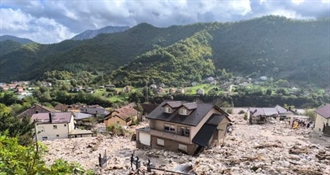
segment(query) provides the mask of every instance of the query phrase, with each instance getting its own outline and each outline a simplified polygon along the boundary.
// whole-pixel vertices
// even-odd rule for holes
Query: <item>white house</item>
[[[50,140],[62,138],[76,137],[91,136],[92,136],[92,132],[87,130],[78,130],[74,128],[74,118],[72,113],[70,112],[56,112],[52,113],[37,113],[32,115],[31,120],[32,121],[36,121],[35,130],[36,128],[37,136],[37,140]]]
[[[33,114],[31,118],[32,121],[36,120],[36,125],[37,139],[40,140],[51,140],[61,138],[68,138],[69,136],[70,131],[74,130],[74,118],[71,112],[58,112],[56,113],[41,113]]]
[[[315,110],[316,115],[314,131],[321,133],[325,127],[329,127],[330,125],[330,104],[327,104]]]
[[[203,89],[199,88],[198,90],[197,88],[196,94],[199,95],[204,95],[205,91]]]
[[[267,76],[262,76],[261,75],[260,80],[265,81],[269,80],[268,79]]]

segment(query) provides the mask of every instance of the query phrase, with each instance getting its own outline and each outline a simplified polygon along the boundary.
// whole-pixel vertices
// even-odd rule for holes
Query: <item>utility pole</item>
[[[38,149],[38,144],[37,133],[37,129],[36,124],[37,126],[37,120],[34,120],[35,132],[35,139],[36,149],[36,153],[38,153],[39,147]]]
[[[146,102],[148,103],[149,102],[148,99],[149,88],[148,85],[148,79],[146,82],[146,90],[147,88],[146,97]]]

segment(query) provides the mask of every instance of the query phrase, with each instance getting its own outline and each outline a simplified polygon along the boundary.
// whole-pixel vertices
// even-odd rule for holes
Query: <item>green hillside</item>
[[[258,76],[266,75],[298,81],[312,81],[320,83],[324,82],[324,85],[329,84],[330,62],[330,18],[317,21],[300,21],[287,19],[283,17],[278,17],[270,16],[268,17],[226,25],[210,32],[215,39],[211,41],[215,63],[217,68],[225,68],[230,71],[246,75],[254,74]]]
[[[215,69],[213,62],[211,58],[212,54],[212,49],[209,45],[209,41],[213,37],[205,30],[195,33],[193,36],[166,47],[159,47],[143,54],[127,65],[113,73],[114,82],[127,81],[123,84],[138,84],[142,85],[143,81],[151,78],[158,82],[169,83],[180,81],[200,81],[204,77],[214,75]]]
[[[21,44],[17,42],[9,40],[4,40],[6,41],[1,41],[0,44],[0,56],[4,55],[17,49],[21,46]]]
[[[276,78],[282,78],[303,83],[312,83],[323,86],[327,86],[329,81],[330,63],[330,40],[329,27],[330,19],[314,20],[291,20],[283,17],[267,16],[265,17],[232,23],[199,23],[183,26],[173,26],[166,28],[158,28],[145,23],[140,24],[124,32],[109,34],[102,34],[92,39],[81,41],[68,40],[57,44],[43,45],[34,43],[18,47],[6,46],[1,42],[0,48],[7,48],[6,53],[0,54],[0,81],[12,79],[35,79],[41,77],[44,72],[52,70],[64,70],[72,72],[89,71],[105,72],[104,79],[124,84],[129,83],[141,84],[146,79],[152,79],[164,82],[193,81],[201,79],[211,75],[215,76],[218,69],[225,69],[238,75],[256,77],[264,75]]]

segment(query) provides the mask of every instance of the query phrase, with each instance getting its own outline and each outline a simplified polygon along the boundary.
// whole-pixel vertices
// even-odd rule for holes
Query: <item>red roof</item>
[[[133,108],[134,105],[133,104],[129,104],[129,105],[122,107],[118,109],[117,109],[111,113],[109,117],[106,118],[117,116],[122,119],[125,120],[130,117],[135,116],[136,116],[138,111]]]

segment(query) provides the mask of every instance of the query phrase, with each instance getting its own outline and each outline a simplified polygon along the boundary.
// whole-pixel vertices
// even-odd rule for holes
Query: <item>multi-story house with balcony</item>
[[[169,150],[183,152],[192,155],[197,155],[205,148],[218,143],[225,137],[227,125],[230,122],[229,115],[216,105],[208,103],[187,102],[177,101],[164,101],[150,113],[146,117],[149,121],[149,126],[147,127],[136,129],[136,144],[137,148],[145,148],[145,147]]]

